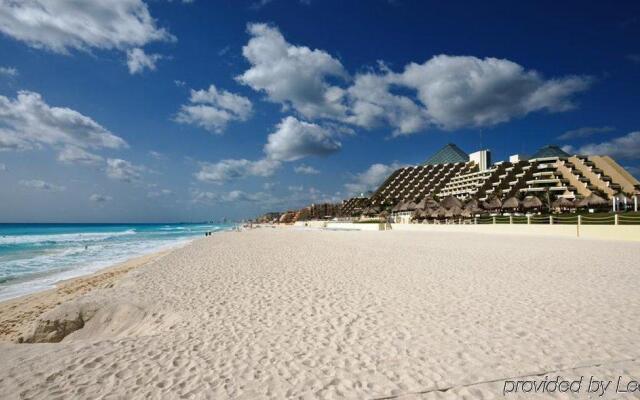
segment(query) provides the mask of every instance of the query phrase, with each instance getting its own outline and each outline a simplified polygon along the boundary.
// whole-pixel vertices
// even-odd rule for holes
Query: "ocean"
[[[91,273],[110,265],[124,261],[130,258],[182,245],[196,238],[201,237],[208,231],[218,231],[231,229],[233,225],[223,224],[0,224],[0,301],[53,287],[59,281]]]

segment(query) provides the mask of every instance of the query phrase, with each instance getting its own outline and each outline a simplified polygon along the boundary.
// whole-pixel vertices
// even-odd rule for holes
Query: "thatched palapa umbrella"
[[[416,203],[413,201],[408,201],[405,205],[403,211],[411,211],[416,210]]]
[[[525,209],[538,209],[543,207],[543,203],[542,202],[538,197],[534,196],[527,196],[522,202],[522,207]]]
[[[430,217],[433,218],[437,219],[439,218],[443,218],[446,216],[447,210],[443,207],[439,207],[439,208],[435,210],[430,213]]]
[[[421,210],[428,211],[427,216],[431,211],[436,210],[439,206],[438,202],[432,198],[430,197],[424,197],[420,202],[416,204],[416,209]]]
[[[461,209],[463,206],[462,202],[457,198],[454,196],[448,196],[440,202],[440,206],[449,209],[455,206]]]
[[[576,202],[575,204],[577,208],[592,207],[601,207],[608,206],[608,202],[604,199],[594,193],[593,193],[588,196]]]
[[[561,197],[557,199],[552,203],[552,208],[569,209],[577,208],[573,201],[564,197]]]
[[[496,197],[493,197],[487,201],[483,203],[483,208],[487,210],[497,210],[501,208],[502,207],[502,203],[500,199]]]
[[[404,207],[404,203],[403,201],[399,201],[397,204],[392,207],[391,211],[394,212],[400,212],[403,207]]]
[[[430,197],[426,197],[416,204],[416,209],[423,210],[436,209],[438,206],[438,202],[433,199],[433,198]]]
[[[461,211],[460,216],[464,217],[465,218],[469,218],[473,215],[471,210],[467,208],[466,208]]]
[[[446,217],[448,218],[460,216],[462,212],[462,208],[457,206],[453,206],[446,211],[445,216]]]
[[[502,209],[509,210],[516,210],[520,208],[521,204],[519,200],[515,197],[509,197],[502,205]]]
[[[469,214],[472,214],[481,213],[483,210],[480,205],[479,201],[475,199],[471,199],[465,204],[464,209],[464,210],[469,212]]]

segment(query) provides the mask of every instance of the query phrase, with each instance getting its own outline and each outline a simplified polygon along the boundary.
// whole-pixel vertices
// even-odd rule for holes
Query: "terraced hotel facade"
[[[508,160],[491,164],[489,150],[482,150],[468,155],[454,144],[449,144],[421,165],[405,167],[395,170],[368,199],[358,198],[348,200],[343,205],[343,213],[347,215],[359,207],[369,206],[382,207],[396,204],[401,201],[413,201],[417,202],[426,197],[432,197],[439,200],[449,196],[454,196],[461,200],[476,199],[482,201],[495,197],[502,200],[513,197],[522,198],[529,196],[548,196],[552,198],[582,199],[594,193],[608,201],[620,193],[633,197],[640,189],[640,182],[610,157],[591,155],[571,155],[556,146],[547,146],[540,149],[531,157],[512,155]]]

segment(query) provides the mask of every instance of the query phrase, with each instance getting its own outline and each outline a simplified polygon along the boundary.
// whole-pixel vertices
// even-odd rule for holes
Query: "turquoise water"
[[[232,225],[198,224],[0,224],[0,301],[52,287],[58,281],[90,273],[106,266],[126,260],[132,257],[181,245],[203,235],[208,231],[217,231],[230,229]]]

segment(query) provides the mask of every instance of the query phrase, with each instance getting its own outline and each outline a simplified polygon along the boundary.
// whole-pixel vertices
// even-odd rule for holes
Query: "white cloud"
[[[277,126],[276,131],[268,136],[267,144],[264,147],[264,151],[269,159],[281,161],[294,161],[307,156],[325,156],[341,149],[341,144],[336,138],[334,133],[328,129],[316,124],[301,121],[290,116],[283,119]]]
[[[49,183],[42,180],[22,180],[18,183],[23,186],[29,188],[47,191],[54,191],[56,192],[65,190],[65,187]]]
[[[303,164],[294,167],[294,172],[299,174],[314,175],[318,174],[321,172],[315,168],[314,167]]]
[[[204,182],[221,183],[250,176],[267,177],[273,175],[283,162],[294,161],[304,157],[313,155],[322,156],[332,153],[340,149],[341,145],[335,138],[336,134],[327,128],[311,123],[300,121],[293,117],[286,117],[276,127],[276,131],[268,136],[268,141],[264,147],[265,157],[256,161],[244,159],[227,159],[214,163],[200,163],[200,170],[194,175],[197,179]]]
[[[592,79],[584,76],[569,76],[547,79],[535,70],[528,70],[516,63],[505,59],[442,55],[436,56],[421,64],[410,63],[400,73],[391,70],[381,61],[380,70],[357,74],[352,82],[339,60],[325,51],[289,44],[277,28],[264,24],[250,24],[248,28],[251,38],[242,53],[252,66],[236,79],[257,91],[265,92],[269,100],[283,105],[285,111],[290,107],[309,120],[326,119],[370,129],[390,126],[394,136],[416,133],[433,127],[448,130],[469,127],[491,126],[540,111],[561,112],[575,108],[574,96],[590,87]],[[343,82],[348,81],[350,85],[340,85],[340,78]]]
[[[144,167],[135,165],[128,161],[120,159],[112,159],[107,159],[106,172],[107,176],[110,178],[130,183],[135,181],[139,181],[145,169]]]
[[[158,28],[145,3],[141,0],[84,1],[78,2],[63,0],[31,0],[27,1],[3,1],[0,10],[0,31],[35,48],[45,49],[59,53],[67,53],[73,49],[87,51],[92,48],[101,49],[115,49],[122,50],[134,47],[139,47],[153,41],[171,41],[176,39],[164,29]]]
[[[571,139],[588,137],[598,133],[603,133],[610,132],[615,130],[615,128],[610,126],[605,126],[601,127],[584,127],[572,130],[567,131],[562,134],[557,138],[560,140],[569,140]]]
[[[536,111],[544,110],[552,112],[566,111],[575,107],[571,96],[587,89],[592,81],[588,78],[575,76],[546,80],[536,71],[526,70],[520,65],[505,59],[441,55],[433,57],[423,64],[412,63],[406,66],[402,73],[389,75],[389,79],[396,84],[417,90],[418,98],[425,107],[430,120],[439,127],[446,129],[453,129],[469,126],[475,127],[494,125]]]
[[[4,163],[0,163],[0,172],[8,171],[7,170],[7,168],[5,164]]]
[[[73,164],[98,165],[104,162],[103,157],[89,152],[77,146],[70,145],[65,147],[58,153],[58,160],[65,163]]]
[[[110,196],[98,194],[93,194],[89,197],[90,201],[98,203],[104,203],[112,200],[112,197]]]
[[[176,122],[187,124],[192,124],[218,134],[222,133],[230,121],[246,121],[250,116],[252,112],[252,103],[248,98],[222,90],[218,90],[213,84],[206,90],[191,90],[190,102],[182,106],[175,119]]]
[[[278,29],[265,24],[248,24],[248,31],[252,37],[243,48],[243,54],[252,67],[235,79],[257,91],[264,91],[271,101],[294,107],[299,113],[308,118],[327,117],[341,118],[346,112],[342,100],[344,90],[327,82],[328,77],[348,78],[348,75],[340,62],[325,51],[290,44],[284,38]]]
[[[3,76],[11,78],[15,77],[18,75],[18,71],[16,68],[12,67],[4,67],[0,66],[0,76]]]
[[[81,148],[109,148],[114,149],[127,147],[126,142],[90,118],[70,108],[52,107],[44,102],[40,94],[27,91],[20,91],[14,100],[0,95],[0,150],[25,150],[44,145],[57,146],[75,146]]]
[[[604,142],[587,144],[576,148],[572,146],[564,146],[563,150],[569,153],[575,154],[596,155],[607,155],[614,158],[631,159],[640,159],[640,131],[635,131],[629,133],[626,135]]]
[[[371,165],[368,169],[354,176],[354,178],[352,182],[345,184],[345,188],[350,195],[356,195],[377,189],[382,182],[395,170],[404,166],[395,162],[389,165],[378,163]]]
[[[244,178],[250,176],[259,176],[264,177],[271,176],[280,165],[278,161],[263,159],[256,161],[252,161],[244,159],[226,159],[215,163],[201,163],[200,170],[195,175],[197,179],[204,182],[221,183],[234,179]]]
[[[142,73],[146,69],[152,70],[156,70],[156,62],[165,57],[159,54],[146,54],[143,49],[139,48],[134,48],[127,50],[127,64],[130,74],[135,74]]]
[[[394,128],[394,136],[413,133],[427,128],[429,124],[429,115],[424,108],[408,97],[390,93],[390,81],[389,76],[375,73],[364,73],[356,76],[354,84],[348,88],[348,96],[350,104],[350,115],[344,120],[355,125],[370,129],[388,125]]]

